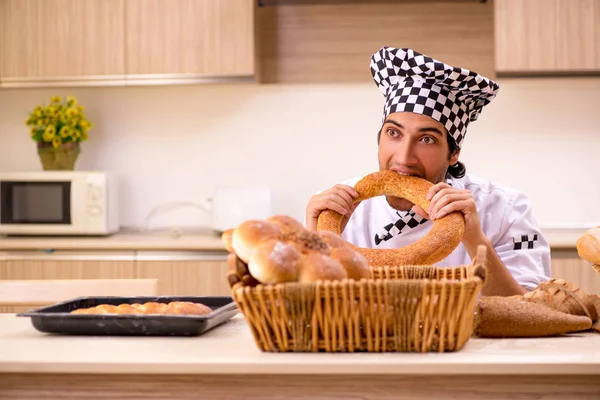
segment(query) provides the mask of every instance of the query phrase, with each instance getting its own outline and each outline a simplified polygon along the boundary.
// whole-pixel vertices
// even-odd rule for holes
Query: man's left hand
[[[483,231],[481,227],[480,220],[472,193],[468,190],[460,190],[455,188],[444,182],[440,182],[431,187],[425,198],[430,201],[429,209],[425,212],[421,207],[417,206],[412,207],[414,212],[430,220],[435,220],[456,211],[462,212],[465,220],[465,230],[462,242],[469,253],[476,250],[477,245],[481,243],[485,238]]]

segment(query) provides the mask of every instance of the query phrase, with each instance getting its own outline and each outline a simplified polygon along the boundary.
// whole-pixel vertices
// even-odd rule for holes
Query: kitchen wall
[[[41,170],[34,143],[30,139],[24,122],[30,109],[54,95],[74,94],[86,107],[88,116],[95,125],[76,165],[79,170],[105,169],[117,172],[121,180],[121,223],[126,226],[139,226],[150,211],[159,205],[171,202],[202,202],[212,194],[216,185],[267,185],[273,189],[275,212],[302,218],[307,201],[313,193],[348,177],[363,175],[377,169],[376,134],[379,127],[383,99],[374,84],[342,85],[258,85],[237,83],[219,85],[5,90],[0,91],[0,170]],[[590,226],[600,224],[600,182],[598,178],[600,78],[565,78],[497,79],[502,88],[499,95],[470,127],[461,157],[469,172],[497,180],[530,194],[539,222],[545,227],[576,225]],[[149,223],[150,227],[171,226],[197,226],[209,224],[208,215],[197,209],[185,207],[159,213]]]

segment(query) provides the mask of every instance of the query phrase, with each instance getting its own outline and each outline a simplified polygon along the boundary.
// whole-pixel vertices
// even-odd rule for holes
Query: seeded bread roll
[[[228,280],[231,287],[240,281],[249,286],[254,286],[259,283],[268,284],[291,282],[312,282],[320,280],[360,279],[369,277],[368,264],[365,257],[360,254],[340,235],[330,232],[317,232],[306,230],[301,223],[289,216],[279,215],[262,220],[249,220],[242,223],[230,233],[226,231],[221,237],[226,246],[232,250],[228,262]]]
[[[354,249],[365,256],[370,266],[433,264],[442,260],[450,254],[461,242],[465,228],[463,215],[459,212],[453,212],[439,219],[435,220],[432,228],[421,240],[398,249],[382,249],[360,248],[352,245]],[[370,174],[358,181],[354,187],[360,196],[353,201],[357,203],[366,199],[382,195],[386,195],[404,198],[419,206],[426,211],[430,202],[426,200],[426,194],[433,183],[417,177],[401,175],[395,171],[385,170]],[[340,235],[343,215],[331,210],[325,210],[318,216],[317,231],[330,231]]]

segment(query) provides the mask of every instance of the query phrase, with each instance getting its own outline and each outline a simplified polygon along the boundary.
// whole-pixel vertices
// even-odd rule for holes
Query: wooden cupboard
[[[600,73],[600,0],[494,0],[494,18],[495,62],[497,74],[536,74],[555,75],[559,74]]]
[[[0,80],[3,86],[34,86],[43,85],[54,86],[63,84],[80,85],[114,84],[123,81],[125,71],[124,48],[124,0],[0,0]]]
[[[108,86],[155,84],[193,83],[211,79],[252,79],[255,70],[254,29],[254,0],[0,0],[0,87]]]
[[[5,253],[5,259],[0,265],[0,279],[120,279],[136,278],[135,251],[106,251],[98,252],[76,251],[57,251],[50,253],[39,251],[10,251]],[[23,311],[28,307],[0,307],[0,312],[16,312]]]
[[[128,80],[153,78],[168,79],[223,76],[252,76],[254,72],[254,6],[252,1],[240,0],[125,0],[125,48],[126,70]]]
[[[230,296],[231,292],[227,279],[227,268],[226,253],[186,252],[163,252],[141,251],[137,254],[136,265],[136,277],[141,278],[156,278],[159,282],[159,295],[194,296]]]
[[[226,296],[231,294],[227,280],[226,252],[181,251],[183,252],[145,251],[57,251],[50,253],[31,251],[7,251],[0,259],[0,280],[7,279],[94,279],[157,278],[159,286],[159,295],[198,296]],[[22,307],[0,307],[0,312],[19,312],[27,309]]]

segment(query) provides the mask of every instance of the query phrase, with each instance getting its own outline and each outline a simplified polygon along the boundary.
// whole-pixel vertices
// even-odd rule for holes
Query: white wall
[[[220,84],[195,86],[0,90],[0,170],[41,170],[34,143],[24,123],[28,111],[54,94],[74,94],[86,107],[88,116],[95,125],[76,165],[79,170],[104,169],[116,171],[121,178],[121,223],[136,227],[156,205],[173,201],[200,202],[211,195],[216,185],[269,185],[275,194],[275,211],[301,218],[306,203],[312,194],[350,176],[361,175],[376,170],[376,133],[380,125],[383,97],[374,85],[312,85],[258,86],[251,84]],[[600,224],[600,185],[596,165],[600,148],[600,78],[539,78],[535,79],[498,79],[502,87],[499,95],[483,112],[479,120],[471,124],[461,156],[469,171],[526,191],[532,199],[538,219],[543,226]],[[159,215],[150,225],[206,225],[209,218],[198,210],[187,208]]]

